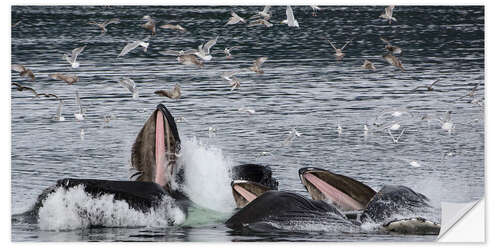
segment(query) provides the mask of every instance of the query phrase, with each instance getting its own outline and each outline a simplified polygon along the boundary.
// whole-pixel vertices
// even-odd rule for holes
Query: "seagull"
[[[209,137],[212,137],[216,135],[215,132],[216,134],[216,128],[212,127],[209,127],[208,130]]]
[[[299,27],[299,23],[298,22],[294,17],[293,11],[291,7],[292,6],[287,6],[286,9],[286,13],[287,19],[286,19],[281,22],[282,24],[286,24],[290,27]]]
[[[60,98],[59,103],[56,113],[56,116],[53,118],[57,121],[65,121],[65,117],[61,115],[63,114],[62,113],[63,103],[64,105],[62,98],[61,100]]]
[[[15,83],[13,83],[11,84],[17,87],[15,88],[19,91],[26,91],[24,90],[31,91],[34,95],[36,97],[38,97],[38,95],[36,91],[32,88],[20,85],[21,84]]]
[[[269,12],[271,6],[267,5],[268,6],[265,6],[263,10],[259,12],[255,15],[250,18],[254,18],[261,17],[264,18],[265,20],[269,20],[271,16],[270,10]]]
[[[127,89],[132,93],[132,97],[133,99],[137,99],[139,97],[138,90],[137,90],[135,82],[132,79],[124,77],[123,78],[119,80],[119,84],[123,86],[123,87]]]
[[[245,19],[244,19],[239,16],[233,11],[231,11],[231,16],[227,23],[224,25],[231,25],[239,23],[239,22],[246,23]]]
[[[348,41],[347,41],[342,48],[338,49],[335,46],[330,40],[327,40],[335,51],[335,55],[337,60],[339,61],[342,60],[345,55],[346,54],[341,51],[352,41],[352,39]]]
[[[439,118],[439,120],[441,124],[441,129],[448,131],[449,134],[451,134],[452,130],[454,130],[455,127],[453,122],[451,120],[451,115],[452,111],[447,111],[444,117],[443,118]]]
[[[245,112],[249,114],[255,114],[256,111],[253,109],[246,107],[242,107],[237,110],[240,112]]]
[[[127,44],[122,50],[118,56],[119,57],[123,56],[130,52],[132,50],[140,46],[144,47],[144,52],[146,52],[149,45],[149,43],[144,41],[148,41],[150,37],[149,35],[148,37],[143,40],[137,40],[133,42]]]
[[[169,24],[165,24],[165,25],[160,26],[160,28],[167,29],[177,30],[183,32],[187,31],[186,30],[185,28],[178,24],[176,25]]]
[[[148,15],[147,15],[142,18],[142,19],[147,21],[146,23],[141,25],[144,28],[151,31],[153,36],[154,35],[156,34],[156,21],[153,19]]]
[[[338,123],[337,130],[337,131],[339,135],[343,133],[342,132],[343,128],[341,127],[340,123]]]
[[[193,53],[204,61],[209,61],[213,58],[212,57],[210,54],[210,50],[216,43],[219,36],[218,36],[214,39],[210,40],[206,43],[204,44],[200,44],[198,48],[198,51],[195,53]]]
[[[399,54],[403,51],[402,50],[400,47],[394,46],[390,44],[389,40],[386,39],[382,37],[379,38],[382,40],[385,44],[386,42],[385,48],[389,53],[398,54]]]
[[[54,80],[61,80],[65,81],[68,85],[72,85],[74,83],[79,81],[79,77],[75,75],[67,75],[59,73],[54,73],[56,74],[51,74],[47,75],[50,76],[48,77]]]
[[[19,21],[15,22],[17,23],[12,24],[11,28],[12,27],[13,28],[18,26],[22,21],[21,20]]]
[[[267,57],[259,57],[254,61],[253,66],[250,67],[250,70],[260,74],[264,73],[264,72],[261,68],[262,64],[269,58]]]
[[[288,131],[288,135],[289,134],[282,144],[282,146],[286,146],[290,145],[290,143],[297,137],[299,137],[303,134],[301,133],[300,133],[294,128],[293,127],[291,131]]]
[[[239,73],[239,71],[234,71],[232,72],[228,72],[221,75],[222,77],[223,78],[228,81],[231,86],[232,86],[231,91],[233,91],[235,89],[240,87],[240,82],[238,78],[237,78],[233,76],[237,73]]]
[[[181,55],[177,57],[177,61],[182,64],[187,65],[195,65],[199,68],[203,67],[203,61],[199,60],[196,56],[191,54],[186,54],[188,55]]]
[[[439,78],[438,80],[436,80],[429,85],[425,86],[419,86],[411,90],[411,91],[415,91],[419,89],[420,88],[424,88],[428,90],[426,91],[432,91],[434,90],[433,86],[438,82],[439,82]]]
[[[376,69],[372,62],[366,59],[365,58],[363,65],[361,67],[364,69],[374,70]]]
[[[80,133],[80,137],[83,142],[85,134],[85,133],[83,128],[81,128]]]
[[[227,59],[231,59],[232,58],[231,51],[235,49],[236,48],[238,48],[238,46],[232,46],[234,47],[229,47],[224,49],[224,53],[225,53]]]
[[[118,18],[113,18],[111,19],[101,23],[96,23],[98,22],[92,21],[88,22],[88,24],[95,25],[101,29],[101,34],[103,34],[107,32],[106,26],[108,26],[110,24],[118,24],[120,23],[120,19]]]
[[[170,56],[179,56],[191,54],[194,54],[198,51],[193,49],[185,51],[183,50],[177,51],[168,49],[166,50],[158,52],[163,55]]]
[[[24,90],[31,91],[34,95],[34,97],[44,96],[47,97],[55,97],[56,99],[60,99],[57,95],[49,93],[37,93],[33,88],[24,86],[20,84],[16,83],[13,82],[12,85],[14,85],[18,91],[26,91]]]
[[[177,84],[176,83],[172,91],[168,90],[158,90],[154,92],[156,94],[160,96],[164,96],[173,99],[179,99],[181,96],[181,90],[179,85]]]
[[[273,26],[273,24],[268,21],[264,19],[256,19],[258,20],[251,21],[248,26],[249,27],[250,27],[258,25],[263,25],[268,28]]]
[[[69,57],[67,53],[63,55],[63,59],[67,61],[71,66],[73,68],[78,68],[80,64],[76,61],[79,54],[83,52],[83,51],[86,47],[86,45],[84,45],[84,46],[73,49],[71,54]]]
[[[475,96],[480,83],[478,82],[466,95],[462,96],[455,100],[456,101],[460,100],[466,97],[469,97],[474,98]]]
[[[13,64],[12,66],[12,70],[19,72],[21,77],[29,78],[32,80],[30,81],[35,81],[35,76],[33,72],[28,68],[22,65],[18,64]]]
[[[313,13],[312,16],[317,16],[317,11],[320,10],[321,10],[321,8],[315,5],[311,5],[309,6],[313,9]]]
[[[80,121],[83,120],[84,120],[84,112],[82,107],[81,102],[78,91],[76,91],[76,102],[79,109],[79,113],[75,113],[74,115],[76,119]],[[82,130],[83,132],[83,129]]]
[[[393,5],[386,7],[384,12],[378,17],[385,19],[386,19],[390,22],[388,23],[391,24],[391,21],[397,21],[396,18],[392,17],[393,13],[393,9],[396,7]]]
[[[392,139],[394,143],[398,143],[399,141],[399,140],[406,130],[406,128],[402,129],[401,133],[396,138],[392,135],[391,130],[392,129],[388,129],[388,132]]]
[[[389,54],[384,55],[383,58],[388,62],[394,66],[398,67],[399,68],[404,72],[405,70],[401,62],[398,58],[393,55],[389,53]]]

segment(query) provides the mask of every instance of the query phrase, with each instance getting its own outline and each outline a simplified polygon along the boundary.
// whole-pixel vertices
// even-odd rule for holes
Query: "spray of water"
[[[47,197],[39,211],[39,227],[43,230],[71,230],[81,228],[87,228],[93,226],[116,227],[135,227],[139,226],[154,227],[159,227],[163,228],[173,224],[182,224],[185,220],[185,216],[179,208],[173,205],[173,201],[169,197],[165,197],[161,205],[146,212],[141,212],[130,207],[125,201],[115,200],[113,195],[109,194],[93,197],[84,191],[84,187],[82,185],[68,189],[59,188]]]
[[[221,212],[228,212],[235,208],[235,203],[232,196],[231,185],[231,167],[233,164],[231,160],[224,156],[221,150],[212,146],[206,145],[194,138],[183,139],[183,144],[181,152],[180,163],[184,166],[185,172],[185,177],[184,190],[191,200],[198,205],[202,207]]]

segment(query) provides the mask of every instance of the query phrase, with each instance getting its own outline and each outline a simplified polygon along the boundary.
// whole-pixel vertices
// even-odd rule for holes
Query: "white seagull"
[[[210,40],[206,43],[204,44],[200,44],[198,48],[198,51],[195,53],[194,54],[204,61],[209,61],[213,58],[212,57],[210,54],[210,50],[216,43],[219,36],[218,36],[214,39]]]
[[[149,43],[145,41],[148,41],[150,37],[149,35],[148,37],[143,40],[137,40],[133,42],[127,44],[122,50],[118,56],[119,57],[126,55],[128,53],[139,46],[141,46],[144,48],[144,52],[146,52],[149,45]]]
[[[379,16],[381,18],[386,19],[390,22],[388,23],[391,24],[391,21],[398,21],[392,16],[393,14],[393,9],[396,7],[393,5],[386,7],[384,12]]]
[[[299,23],[298,22],[294,17],[293,11],[291,7],[292,6],[287,6],[286,9],[286,13],[287,19],[282,21],[281,23],[283,24],[287,24],[290,27],[299,27]]]
[[[230,25],[240,23],[238,22],[246,23],[245,19],[242,18],[233,11],[231,11],[231,16],[227,23],[224,25]]]
[[[123,77],[123,78],[119,80],[119,84],[128,90],[132,93],[132,97],[133,99],[137,99],[139,96],[138,90],[137,90],[135,82],[131,79],[126,77]]]
[[[76,61],[79,54],[83,52],[83,51],[86,47],[86,45],[84,45],[84,46],[73,49],[71,54],[69,57],[69,54],[65,54],[63,55],[63,59],[67,61],[71,66],[73,68],[78,68],[80,64]]]
[[[75,113],[74,115],[76,119],[80,121],[83,120],[84,120],[84,112],[82,107],[81,102],[78,91],[76,91],[76,102],[79,109],[79,113]],[[82,130],[83,132],[83,129]]]

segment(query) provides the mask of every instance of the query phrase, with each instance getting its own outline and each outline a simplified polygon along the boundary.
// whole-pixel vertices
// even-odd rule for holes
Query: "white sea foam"
[[[180,161],[183,165],[185,169],[185,177],[184,190],[191,200],[200,206],[213,210],[224,212],[228,212],[235,208],[235,203],[232,196],[231,185],[231,167],[233,164],[229,158],[225,157],[220,149],[206,145],[194,138],[188,138],[183,140]]]
[[[39,227],[43,230],[71,230],[81,228],[86,228],[92,226],[117,227],[135,227],[139,226],[154,227],[166,227],[172,224],[180,224],[184,222],[185,216],[179,208],[173,205],[171,198],[165,197],[161,205],[146,212],[139,211],[132,208],[125,201],[115,200],[113,194],[106,194],[94,198],[89,194],[84,191],[84,187],[81,185],[70,189],[59,188],[47,197],[39,211]]]

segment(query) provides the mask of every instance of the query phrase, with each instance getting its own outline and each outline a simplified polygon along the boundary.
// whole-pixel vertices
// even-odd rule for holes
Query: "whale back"
[[[309,223],[316,221],[329,221],[333,220],[345,223],[350,224],[338,210],[322,201],[317,201],[308,199],[300,195],[289,192],[279,191],[268,191],[261,195],[241,209],[225,222],[226,226],[233,229],[242,229],[246,227],[256,229],[255,225],[261,225],[265,224],[269,226],[273,223],[287,222],[291,220],[296,222],[301,221]]]
[[[372,198],[363,212],[360,218],[362,222],[386,223],[388,220],[392,220],[398,216],[413,215],[416,213],[426,213],[430,211],[431,207],[428,203],[429,199],[425,195],[418,193],[407,187],[400,185],[398,186],[386,185]]]

